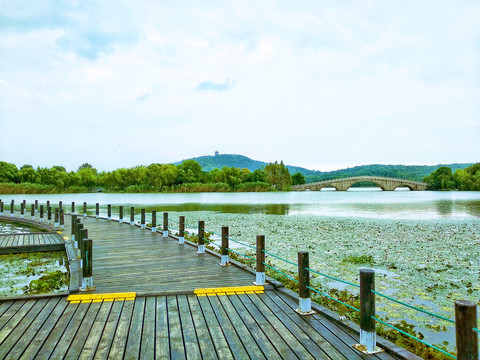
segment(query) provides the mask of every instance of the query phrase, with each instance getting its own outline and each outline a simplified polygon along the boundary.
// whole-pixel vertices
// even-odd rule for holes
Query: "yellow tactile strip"
[[[114,301],[135,300],[136,296],[136,292],[128,292],[124,293],[117,293],[95,294],[80,294],[70,295],[66,300],[72,302],[70,303],[91,302]]]
[[[195,289],[194,292],[197,296],[206,296],[227,295],[233,295],[237,293],[264,293],[264,286],[244,286],[242,287],[231,287],[209,288],[203,288]]]

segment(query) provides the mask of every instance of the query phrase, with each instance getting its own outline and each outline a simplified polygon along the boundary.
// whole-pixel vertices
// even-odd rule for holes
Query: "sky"
[[[256,160],[271,162],[283,160],[285,164],[326,171],[367,164],[437,164],[480,161],[480,4],[479,0],[423,1],[274,1],[262,0],[208,1],[46,1],[0,0],[0,161],[46,167],[61,165],[71,171],[86,162],[104,171],[154,163],[170,163],[202,155],[241,154]]]

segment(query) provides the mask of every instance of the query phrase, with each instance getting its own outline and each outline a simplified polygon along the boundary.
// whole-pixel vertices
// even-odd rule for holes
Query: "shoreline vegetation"
[[[24,165],[19,169],[13,164],[0,161],[0,194],[40,194],[104,192],[113,193],[187,193],[210,192],[249,192],[292,191],[292,186],[306,183],[305,176],[299,172],[292,175],[282,161],[267,164],[264,168],[251,171],[245,168],[225,167],[221,169],[216,168],[207,172],[203,171],[199,163],[194,160],[186,160],[179,165],[167,164],[152,164],[148,166],[138,166],[131,168],[122,168],[106,172],[98,172],[90,163],[85,163],[79,167],[77,171],[67,172],[63,166],[54,166],[50,168],[40,168],[35,169],[30,165]],[[480,191],[480,162],[463,169],[456,169],[453,174],[451,167],[441,166],[423,179],[428,185],[428,190],[447,190]],[[376,186],[372,183],[360,183],[353,186]]]

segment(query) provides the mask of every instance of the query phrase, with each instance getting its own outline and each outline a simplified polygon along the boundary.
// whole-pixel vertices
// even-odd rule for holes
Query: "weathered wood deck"
[[[311,316],[300,316],[293,309],[299,304],[282,290],[270,290],[258,293],[219,294],[211,296],[194,295],[193,289],[207,287],[243,286],[252,284],[254,274],[234,266],[220,268],[218,258],[208,254],[197,255],[193,246],[179,245],[171,238],[163,238],[161,234],[112,221],[83,218],[83,222],[93,240],[93,278],[97,293],[132,291],[138,292],[135,300],[69,302],[66,297],[49,297],[37,299],[0,301],[0,359],[183,359],[230,359],[399,359],[403,357],[386,353],[365,356],[351,346],[359,341],[357,333],[321,313]],[[70,236],[68,225],[63,236]],[[416,359],[412,354],[405,353],[407,358]]]
[[[64,240],[56,233],[28,233],[22,234],[0,235],[0,254],[11,253],[26,252],[49,251],[64,251]]]

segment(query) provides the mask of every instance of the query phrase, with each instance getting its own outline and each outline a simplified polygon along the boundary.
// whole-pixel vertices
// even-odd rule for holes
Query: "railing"
[[[309,253],[302,251],[298,252],[298,261],[294,262],[283,258],[271,252],[265,250],[265,239],[264,235],[258,235],[256,241],[256,247],[230,237],[228,227],[222,227],[221,235],[206,229],[204,221],[199,221],[197,226],[185,223],[185,216],[180,216],[178,221],[168,217],[168,213],[163,213],[163,236],[168,238],[170,231],[169,222],[178,224],[178,244],[185,244],[185,233],[197,242],[197,254],[205,254],[205,242],[219,250],[221,258],[220,266],[228,266],[230,262],[229,257],[230,252],[240,259],[246,259],[245,263],[255,263],[256,279],[255,284],[260,285],[266,284],[266,278],[265,267],[292,281],[298,286],[299,300],[299,308],[295,310],[302,315],[307,315],[313,312],[311,305],[310,291],[334,301],[359,314],[360,318],[360,343],[357,348],[367,354],[372,354],[379,350],[376,344],[376,322],[393,329],[408,337],[425,345],[453,359],[478,359],[478,335],[480,331],[477,327],[477,304],[466,300],[455,301],[455,320],[450,319],[393,298],[375,290],[375,272],[371,269],[360,269],[360,284],[340,279],[318,271],[309,267]],[[404,331],[375,315],[375,302],[376,296],[383,298],[401,305],[455,325],[457,356]],[[88,237],[88,232],[80,222],[79,215],[75,215],[75,202],[71,204],[72,217],[72,238],[81,256],[82,280],[82,290],[92,289],[93,285],[92,270],[92,241]],[[310,285],[310,277],[312,273],[360,289],[360,307],[358,308],[340,300]],[[273,266],[265,260],[265,256],[271,257],[297,269],[297,278]],[[145,209],[141,210],[139,224],[134,220],[138,217],[134,207],[130,207],[130,226],[138,225],[143,229],[147,228]],[[229,245],[230,241],[256,252],[254,256],[243,253],[239,250],[232,249]],[[35,212],[40,211],[40,219],[43,219],[44,206],[35,201],[35,205],[31,205],[31,213],[33,218]],[[157,218],[156,211],[152,211],[151,231],[157,232]],[[63,216],[61,201],[55,214],[59,213],[59,225]],[[112,209],[110,203],[107,207],[107,220],[112,220]],[[211,240],[207,234],[215,235],[221,238],[221,244]],[[118,221],[123,223],[123,206],[119,206]],[[52,215],[50,202],[46,204],[49,223]],[[98,202],[95,207],[95,217],[100,219],[100,207]],[[20,213],[23,217],[26,206],[25,201],[20,206]],[[0,199],[0,216],[4,216],[4,204]],[[87,203],[83,202],[83,217],[87,216]],[[15,209],[13,199],[10,205],[10,213],[12,217]],[[190,229],[197,229],[197,231],[185,231],[185,225]]]

